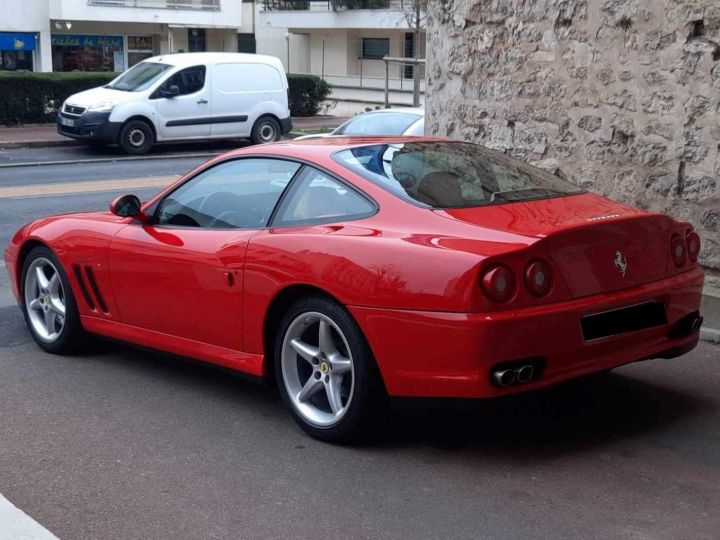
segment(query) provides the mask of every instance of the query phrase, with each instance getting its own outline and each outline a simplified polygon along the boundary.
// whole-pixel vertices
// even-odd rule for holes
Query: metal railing
[[[334,11],[357,10],[403,10],[407,7],[411,7],[413,0],[263,0],[262,7],[262,11]]]
[[[194,10],[217,11],[221,10],[221,0],[88,0],[87,4],[91,6],[118,7],[140,8],[163,9]]]

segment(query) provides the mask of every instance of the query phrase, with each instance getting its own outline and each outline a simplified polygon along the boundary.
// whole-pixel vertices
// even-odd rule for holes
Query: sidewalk
[[[83,143],[60,135],[58,135],[55,124],[31,124],[20,127],[0,127],[0,149],[25,148],[37,148],[63,146],[78,145]],[[302,117],[292,117],[294,129],[315,129],[324,128],[333,129],[342,123],[348,118],[333,116]]]

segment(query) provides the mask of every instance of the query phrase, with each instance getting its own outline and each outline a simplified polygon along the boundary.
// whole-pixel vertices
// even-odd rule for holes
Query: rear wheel
[[[278,386],[283,399],[290,409],[296,422],[311,436],[329,442],[346,442],[360,439],[369,434],[374,427],[373,420],[384,401],[384,391],[370,350],[357,324],[342,306],[326,298],[314,297],[298,300],[284,315],[276,341],[275,352],[275,370]]]
[[[77,349],[84,335],[72,290],[67,277],[57,257],[45,245],[32,248],[23,265],[21,289],[23,297],[23,311],[27,325],[36,343],[47,352],[58,354],[67,354]]]
[[[258,119],[253,127],[251,135],[252,142],[256,144],[261,144],[279,141],[281,136],[281,129],[279,124],[273,117],[265,116]]]
[[[154,138],[152,128],[145,122],[141,120],[130,120],[122,127],[119,137],[119,144],[123,151],[129,154],[138,155],[142,155],[148,153],[153,146]]]

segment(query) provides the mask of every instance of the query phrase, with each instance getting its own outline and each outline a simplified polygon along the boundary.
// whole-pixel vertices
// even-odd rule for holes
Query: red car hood
[[[563,277],[573,298],[631,287],[665,278],[673,271],[669,255],[669,241],[672,233],[680,225],[668,216],[649,213],[617,203],[595,194],[585,193],[579,195],[482,207],[438,211],[447,217],[487,228],[543,239],[548,255]]]

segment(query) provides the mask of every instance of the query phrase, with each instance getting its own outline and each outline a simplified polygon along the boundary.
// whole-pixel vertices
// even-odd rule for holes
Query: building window
[[[188,48],[189,52],[206,52],[206,30],[204,29],[190,28],[192,29],[188,29]]]
[[[415,53],[415,46],[414,42],[415,35],[411,32],[406,32],[404,40],[404,57],[409,58],[413,58]],[[407,64],[403,66],[403,78],[408,79],[413,79],[413,70],[414,66]]]
[[[154,56],[154,41],[152,36],[128,36],[128,67],[131,67],[140,62],[150,57]]]
[[[390,51],[390,42],[389,38],[362,38],[362,54],[361,58],[366,59],[381,59],[385,56],[388,56]]]
[[[256,53],[256,42],[254,34],[242,34],[241,32],[238,36],[238,52],[245,53]]]
[[[53,34],[51,37],[53,70],[62,72],[73,71],[86,71],[119,72],[125,69],[124,61],[123,36],[76,35],[66,34]]]
[[[29,33],[0,33],[0,71],[34,71],[34,52],[36,48],[36,35]]]

